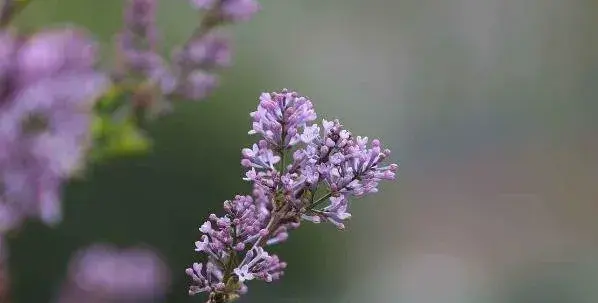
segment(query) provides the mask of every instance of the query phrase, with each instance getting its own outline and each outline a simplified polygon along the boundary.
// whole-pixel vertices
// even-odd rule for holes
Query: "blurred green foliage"
[[[92,161],[101,161],[109,158],[122,156],[133,155],[148,152],[151,145],[151,141],[143,132],[140,126],[131,106],[126,103],[131,103],[131,95],[125,91],[120,91],[116,88],[113,88],[99,100],[94,111],[94,119],[92,125],[93,146],[90,156]]]

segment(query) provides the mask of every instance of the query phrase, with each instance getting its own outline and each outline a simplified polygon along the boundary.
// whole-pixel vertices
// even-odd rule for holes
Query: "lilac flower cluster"
[[[106,244],[96,244],[79,251],[70,261],[68,278],[57,302],[62,303],[86,302],[91,303],[144,302],[154,302],[164,296],[170,284],[168,268],[161,258],[151,250],[139,247],[120,249]]]
[[[126,105],[125,111],[115,110],[113,105],[120,102],[121,92],[131,97],[133,109],[162,110],[164,103],[161,97],[181,97],[189,99],[203,99],[218,83],[217,71],[231,64],[231,50],[229,40],[218,28],[223,25],[247,20],[260,9],[256,0],[222,0],[204,1],[190,0],[190,6],[204,14],[202,20],[189,40],[173,52],[171,60],[166,60],[160,55],[158,30],[156,24],[157,0],[125,0],[124,25],[117,38],[119,64],[111,78],[96,70],[97,47],[87,33],[73,28],[59,28],[43,30],[30,36],[19,35],[9,29],[10,22],[31,0],[5,0],[0,6],[0,302],[4,302],[8,281],[6,261],[8,253],[5,240],[7,233],[18,228],[27,219],[39,219],[48,225],[61,221],[61,189],[64,183],[82,169],[89,148],[93,143],[104,142],[110,149],[123,146],[133,149],[141,145],[137,130],[138,111],[129,111],[131,105]],[[85,252],[72,266],[71,286],[59,302],[116,302],[118,297],[131,301],[163,293],[165,285],[163,266],[153,257],[136,250],[118,252],[114,249],[100,246]],[[133,138],[132,142],[121,142]]]
[[[225,22],[231,22],[246,21],[250,19],[252,15],[256,13],[259,9],[259,4],[254,0],[190,0],[192,4],[195,8],[210,12],[214,15],[210,17]]]
[[[248,169],[245,179],[253,184],[252,196],[236,196],[233,200],[224,202],[224,216],[218,217],[213,213],[200,229],[202,236],[196,243],[196,250],[206,255],[206,263],[196,263],[185,271],[192,279],[190,294],[205,292],[209,294],[209,303],[228,302],[247,291],[246,280],[260,280],[269,282],[280,278],[286,265],[275,255],[271,255],[263,248],[287,240],[289,230],[297,228],[302,219],[318,223],[326,220],[341,229],[345,228],[344,221],[352,216],[348,213],[349,197],[358,197],[377,192],[380,180],[394,180],[398,166],[394,164],[387,165],[383,164],[390,154],[377,139],[369,141],[367,137],[355,136],[343,127],[338,120],[331,121],[323,120],[321,125],[311,123],[317,119],[312,102],[294,92],[284,90],[277,93],[262,93],[257,111],[251,113],[253,124],[249,133],[261,136],[260,140],[250,148],[243,149],[241,164]]]
[[[196,9],[204,12],[203,19],[194,33],[184,45],[174,49],[170,64],[160,55],[157,48],[158,32],[155,19],[158,0],[127,0],[124,17],[124,28],[118,38],[120,69],[116,75],[116,79],[123,80],[126,75],[133,76],[157,90],[159,94],[168,97],[180,97],[195,100],[203,99],[218,85],[218,78],[215,72],[219,69],[230,65],[231,57],[231,52],[229,40],[217,27],[223,24],[248,20],[259,9],[259,5],[253,0],[190,0],[191,6]]]
[[[27,217],[38,218],[49,224],[58,222],[61,218],[60,194],[62,183],[80,169],[90,138],[91,109],[95,101],[108,85],[108,79],[94,68],[96,61],[96,46],[87,33],[71,28],[45,30],[28,37],[19,36],[7,30],[0,31],[0,235],[18,226]]]
[[[121,32],[117,37],[118,53],[119,62],[118,71],[115,75],[116,82],[122,82],[127,81],[131,82],[146,81],[150,83],[163,94],[170,94],[175,88],[175,81],[174,77],[169,69],[167,62],[160,56],[157,50],[159,33],[156,24],[157,0],[128,0],[125,2],[124,17],[124,27]]]

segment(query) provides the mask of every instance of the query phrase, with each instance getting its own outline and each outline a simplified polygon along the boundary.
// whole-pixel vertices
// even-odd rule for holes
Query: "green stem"
[[[284,172],[285,168],[286,153],[284,149],[280,152],[281,159],[280,161],[281,165],[279,166],[281,166],[279,170],[281,174]]]

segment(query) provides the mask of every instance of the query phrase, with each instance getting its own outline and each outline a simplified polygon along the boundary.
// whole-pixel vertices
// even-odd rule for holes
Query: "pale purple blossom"
[[[276,165],[282,159],[274,151],[268,148],[268,144],[265,140],[261,140],[257,144],[253,144],[252,149],[244,148],[242,151],[243,159],[241,163],[246,167],[250,167],[266,169],[274,169],[274,165]]]
[[[377,139],[369,141],[367,137],[355,136],[343,127],[338,120],[329,121],[323,120],[321,125],[311,124],[317,118],[310,99],[284,89],[280,92],[262,94],[257,111],[251,113],[252,127],[249,133],[260,135],[261,139],[250,148],[242,149],[241,165],[248,169],[243,179],[253,183],[252,196],[238,196],[224,204],[225,214],[222,218],[212,214],[200,229],[201,235],[195,249],[208,257],[207,264],[195,263],[186,272],[193,279],[190,294],[205,292],[209,294],[209,303],[228,302],[247,291],[246,281],[259,280],[269,282],[279,279],[283,274],[286,263],[265,251],[265,247],[283,242],[288,238],[290,230],[298,228],[302,219],[318,223],[328,221],[340,229],[345,229],[345,221],[351,217],[349,210],[349,198],[377,192],[380,181],[394,179],[398,166],[394,164],[383,164],[390,154]]]
[[[259,3],[255,0],[190,0],[191,5],[197,9],[211,12],[215,14],[220,18],[226,21],[236,22],[249,20],[260,8]]]
[[[177,81],[177,85],[172,95],[194,100],[204,99],[219,83],[216,73],[220,68],[227,67],[231,64],[232,53],[229,40],[218,28],[224,24],[249,20],[259,9],[259,4],[254,0],[190,0],[190,4],[194,8],[205,12],[200,26],[183,46],[175,50],[172,55],[172,70]]]
[[[283,269],[286,267],[286,263],[280,261],[276,255],[271,256],[261,247],[257,246],[247,252],[244,259],[238,267],[232,271],[238,276],[240,282],[256,279],[262,280],[266,282],[271,282],[281,277],[283,273]]]
[[[158,105],[174,98],[180,98],[192,100],[201,100],[206,98],[220,83],[217,73],[219,69],[230,66],[232,59],[232,53],[229,38],[217,28],[224,23],[248,20],[258,10],[259,6],[255,0],[191,1],[192,7],[211,12],[204,16],[194,33],[182,46],[175,48],[169,61],[160,55],[159,46],[159,36],[156,18],[158,0],[126,0],[124,15],[124,26],[117,38],[119,66],[113,77],[118,81],[129,81],[134,80],[145,85],[149,84],[158,90],[151,96],[152,102],[143,103],[144,106]]]
[[[91,142],[91,128],[92,110],[96,100],[108,87],[108,77],[96,70],[97,48],[90,36],[81,30],[66,27],[43,30],[28,36],[19,36],[8,30],[0,31],[0,301],[6,293],[8,282],[6,258],[8,249],[4,238],[6,233],[19,227],[27,219],[38,219],[47,224],[55,224],[62,219],[62,190],[64,183],[84,167],[86,154]]]
[[[194,263],[192,267],[187,269],[186,272],[192,279],[194,283],[194,285],[190,287],[189,292],[191,295],[203,292],[208,292],[208,293],[221,291],[225,289],[225,284],[222,282],[223,278],[223,274],[220,268],[209,261],[205,264],[199,263]]]
[[[57,30],[47,30],[36,35],[22,43],[14,59],[16,62],[16,81],[18,86],[25,86],[36,81],[59,75],[70,73],[86,73],[94,67],[97,59],[97,45],[91,41],[85,32],[71,28]]]
[[[155,40],[156,29],[155,24],[156,20],[157,0],[128,0],[126,4],[127,8],[125,9],[124,20],[125,24],[127,24],[128,29],[142,36],[147,37],[151,45]]]
[[[156,22],[156,17],[158,0],[126,0],[124,12],[124,26],[117,38],[120,63],[117,79],[121,80],[127,76],[140,77],[151,82],[158,88],[162,94],[168,94],[173,92],[176,86],[172,83],[175,79],[167,63],[158,53],[158,30]]]
[[[216,73],[220,68],[228,67],[231,63],[232,53],[229,40],[223,33],[215,30],[211,30],[204,34],[195,35],[190,38],[184,46],[177,49],[172,53],[173,71],[178,83],[174,93],[189,99],[198,100],[205,98],[220,83]]]
[[[154,302],[164,296],[170,284],[169,271],[163,260],[153,251],[147,248],[135,247],[121,249],[110,245],[102,244],[95,244],[79,251],[72,258],[69,265],[67,280],[58,299],[58,303],[91,302],[113,303],[124,302]]]
[[[216,68],[227,67],[231,64],[232,55],[229,38],[222,32],[214,31],[190,40],[185,48],[178,49],[173,52],[173,60],[176,64],[190,66],[193,68],[212,69]]]
[[[302,133],[300,131],[306,124],[315,120],[316,114],[313,108],[311,101],[304,97],[300,96],[294,92],[284,91],[280,93],[265,93],[260,96],[260,102],[257,110],[249,115],[253,118],[252,128],[248,134],[260,134],[272,147],[280,149],[285,149],[296,144],[300,141]]]
[[[348,203],[347,199],[344,195],[340,195],[336,197],[330,197],[330,205],[326,206],[321,210],[314,210],[313,212],[317,214],[321,218],[323,218],[336,226],[340,229],[346,228],[343,222],[351,217],[351,214],[347,212],[348,207]]]
[[[0,65],[10,72],[11,77],[0,77],[0,219],[0,233],[15,228],[27,217],[38,218],[50,225],[61,220],[61,185],[80,169],[84,163],[84,156],[90,144],[91,111],[96,100],[109,84],[105,75],[96,71],[94,66],[97,55],[95,44],[89,36],[82,31],[71,28],[42,30],[30,37],[18,37],[5,31],[0,36],[7,44],[1,44],[0,55]]]
[[[208,73],[201,70],[196,70],[187,74],[185,79],[179,79],[179,84],[177,88],[177,92],[183,96],[192,100],[200,100],[205,98],[208,94],[212,92],[214,88],[218,85],[219,81],[217,75]]]

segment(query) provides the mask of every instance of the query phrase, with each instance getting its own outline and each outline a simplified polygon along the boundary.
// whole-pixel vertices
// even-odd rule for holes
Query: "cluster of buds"
[[[270,255],[264,248],[282,242],[288,238],[288,232],[299,227],[302,220],[314,222],[330,222],[340,229],[346,228],[344,222],[351,216],[348,210],[350,197],[358,197],[377,192],[380,180],[394,180],[398,165],[383,163],[391,153],[376,139],[370,141],[367,137],[355,136],[343,127],[338,120],[331,121],[323,120],[321,125],[311,123],[317,119],[311,100],[284,89],[280,92],[262,94],[257,111],[251,113],[253,124],[249,133],[261,136],[260,140],[250,148],[243,149],[241,164],[248,169],[245,179],[253,184],[252,196],[236,196],[233,200],[224,202],[224,215],[219,217],[213,213],[200,229],[202,236],[196,243],[196,251],[203,253],[207,258],[206,263],[196,263],[185,271],[192,279],[190,294],[205,292],[209,294],[209,303],[229,302],[247,291],[246,282],[253,279],[270,282],[281,277],[286,264],[275,255]]]
[[[79,170],[90,142],[90,126],[94,102],[108,85],[108,78],[94,68],[96,61],[96,48],[91,38],[84,32],[70,28],[44,30],[28,37],[19,36],[8,30],[0,31],[0,235],[15,228],[26,218],[37,218],[48,224],[57,223],[61,218],[60,190],[63,182]]]
[[[118,53],[120,61],[119,67],[113,78],[118,82],[133,82],[138,89],[136,106],[143,107],[154,105],[160,110],[168,109],[171,105],[165,101],[175,98],[182,98],[192,100],[203,100],[218,84],[217,70],[231,65],[231,49],[229,40],[218,27],[225,24],[247,20],[260,9],[258,3],[253,0],[190,0],[191,7],[205,14],[193,34],[182,46],[175,48],[169,61],[162,57],[158,49],[159,34],[156,23],[157,0],[127,0],[124,15],[124,27],[118,38]]]

